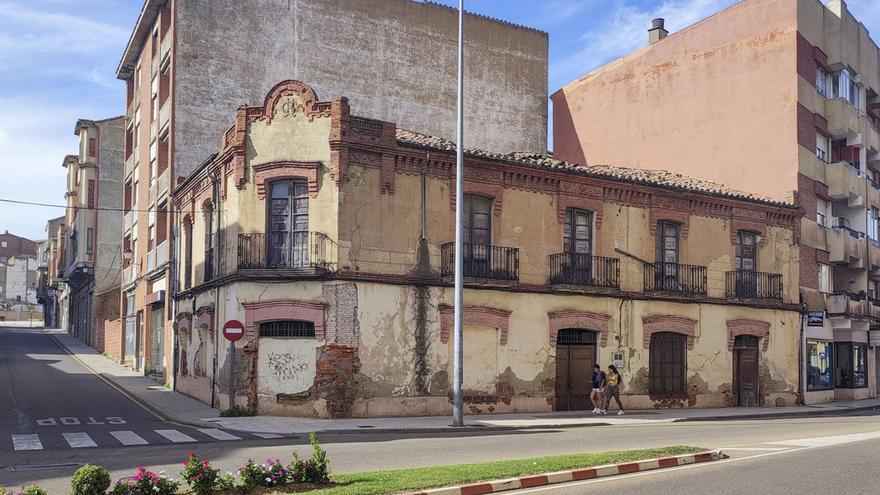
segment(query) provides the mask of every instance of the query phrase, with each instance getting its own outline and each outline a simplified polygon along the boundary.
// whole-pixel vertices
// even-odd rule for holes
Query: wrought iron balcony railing
[[[558,253],[550,256],[550,285],[566,285],[611,288],[619,288],[619,259],[608,257],[593,256],[588,254],[570,253]]]
[[[782,274],[768,273],[744,270],[726,271],[726,294],[727,298],[738,299],[750,299],[782,302],[783,297]]]
[[[337,244],[324,233],[314,232],[261,233],[239,234],[238,239],[237,265],[238,269],[246,270],[251,269],[303,269],[308,270],[331,271],[336,268]]]
[[[519,249],[515,248],[490,245],[463,243],[463,277],[474,279],[516,282],[519,278]],[[441,246],[441,273],[444,280],[450,280],[454,277],[455,261],[455,243],[446,243]]]
[[[707,294],[707,267],[664,262],[644,263],[644,292],[658,292],[689,296],[703,296]]]

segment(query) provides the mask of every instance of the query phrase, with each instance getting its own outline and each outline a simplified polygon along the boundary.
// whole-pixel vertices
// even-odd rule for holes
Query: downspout
[[[805,350],[805,329],[804,329],[808,306],[803,301],[803,295],[799,293],[800,303],[800,322],[798,346],[798,392],[796,401],[796,405],[805,405],[805,383],[804,376],[806,371],[805,368],[804,358]]]
[[[219,269],[220,264],[219,261],[221,254],[219,238],[220,238],[221,210],[219,199],[219,190],[220,186],[219,179],[213,183],[213,201],[214,207],[213,212],[216,218],[215,230],[213,234],[214,239],[215,253],[211,260],[213,265],[212,288],[214,295],[214,303],[212,323],[214,327],[212,331],[215,355],[214,364],[214,377],[212,377],[212,397],[213,395],[213,385],[216,381],[217,365],[217,359],[216,357],[219,353],[219,347],[220,337],[218,329],[219,317],[219,288],[215,282],[216,278],[220,276]],[[231,409],[234,399],[230,397],[230,407]],[[229,365],[234,367],[234,362]],[[215,223],[214,217],[211,223]]]
[[[180,249],[178,237],[177,218],[175,218],[174,226],[171,229],[171,247],[170,251],[174,253],[171,260],[172,286],[172,318],[173,345],[172,368],[173,372],[172,379],[172,390],[177,391],[177,379],[179,368],[179,330],[177,322],[178,308],[179,276],[179,264],[178,262],[180,254],[179,249]],[[171,212],[175,211],[172,206]]]

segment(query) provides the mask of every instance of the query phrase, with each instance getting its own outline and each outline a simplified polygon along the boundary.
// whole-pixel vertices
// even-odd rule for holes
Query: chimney
[[[652,28],[648,30],[649,36],[649,44],[653,44],[663,39],[668,36],[668,31],[664,27],[664,22],[665,22],[663,18],[657,18],[652,20]]]

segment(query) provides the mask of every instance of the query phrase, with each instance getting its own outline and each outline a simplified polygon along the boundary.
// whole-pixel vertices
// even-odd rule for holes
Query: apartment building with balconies
[[[736,188],[796,204],[803,213],[800,228],[800,282],[804,316],[802,396],[807,403],[877,396],[880,368],[879,335],[871,328],[880,323],[880,235],[877,228],[880,215],[880,141],[878,137],[880,76],[877,44],[842,0],[822,3],[816,0],[746,0],[682,30],[668,35],[661,18],[652,25],[647,46],[589,73],[553,94],[555,157],[581,163],[621,163],[643,168],[660,168],[712,179]]]
[[[62,294],[61,306],[67,308],[66,330],[87,344],[118,359],[120,355],[119,305],[120,267],[123,254],[119,244],[121,234],[122,214],[120,207],[122,199],[124,116],[101,120],[77,120],[75,132],[79,139],[78,154],[65,156],[63,164],[67,171],[66,203],[67,209],[63,224],[56,229],[63,235],[64,248],[59,251],[63,256],[61,263],[66,290]]]
[[[263,1],[259,6],[237,1],[186,2],[175,0],[146,0],[118,68],[117,77],[127,82],[125,180],[123,239],[125,258],[122,299],[126,308],[127,361],[146,373],[171,378],[173,339],[170,304],[166,304],[171,256],[176,249],[171,227],[177,220],[169,208],[168,193],[179,177],[188,176],[217,149],[217,137],[224,133],[227,119],[239,105],[259,103],[274,83],[293,76],[322,82],[317,89],[328,94],[348,94],[370,117],[400,121],[417,130],[449,138],[455,134],[456,75],[452,69],[456,54],[457,16],[453,8],[410,0],[369,0],[354,2],[339,0]],[[474,109],[467,117],[469,144],[487,149],[516,149],[535,152],[546,151],[548,37],[545,32],[469,14],[466,28],[477,34],[468,42],[468,55],[492,67],[492,72],[469,66],[466,77],[467,99]],[[493,125],[503,118],[505,127]]]
[[[592,409],[587,394],[591,364],[615,364],[623,374],[624,406],[635,408],[795,404],[798,386],[798,210],[793,206],[728,189],[716,183],[666,172],[598,166],[582,167],[530,153],[466,151],[463,205],[455,202],[455,146],[447,140],[401,129],[392,123],[361,117],[345,98],[321,101],[309,85],[288,79],[272,89],[260,106],[240,107],[216,154],[174,189],[171,204],[181,213],[176,322],[178,333],[177,389],[221,409],[230,406],[230,388],[236,404],[259,413],[325,417],[446,414],[450,411],[455,207],[464,208],[464,381],[466,412],[475,413]],[[221,328],[231,319],[243,322],[244,335],[231,354]]]

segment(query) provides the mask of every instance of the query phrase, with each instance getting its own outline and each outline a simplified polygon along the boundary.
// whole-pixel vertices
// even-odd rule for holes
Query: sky
[[[115,70],[142,5],[142,0],[0,0],[0,198],[57,204],[64,203],[66,174],[62,164],[63,156],[76,152],[77,140],[73,133],[77,118],[101,119],[124,114],[124,84],[115,78]],[[549,88],[551,93],[583,74],[645,45],[651,18],[665,17],[667,30],[676,31],[733,4],[735,0],[493,0],[465,0],[467,10],[549,32],[550,48]],[[44,239],[46,220],[64,215],[63,209],[0,203],[0,232],[5,230],[32,239]],[[872,33],[880,33],[880,0],[848,0],[847,5]],[[439,3],[457,6],[457,0],[440,0]]]

